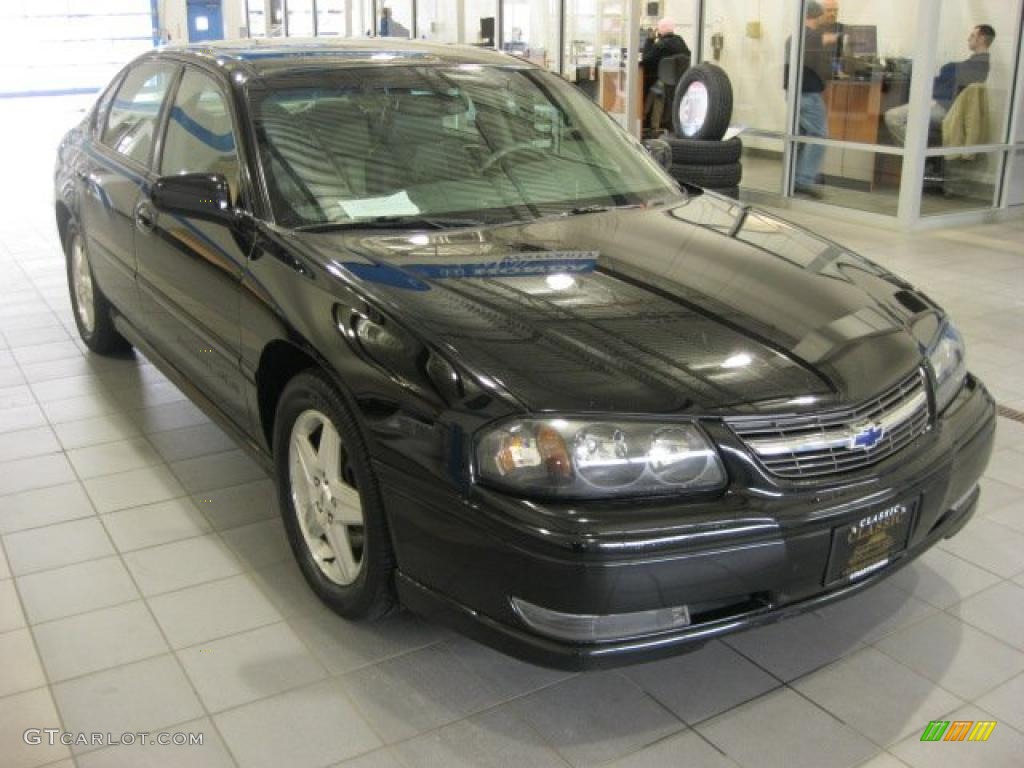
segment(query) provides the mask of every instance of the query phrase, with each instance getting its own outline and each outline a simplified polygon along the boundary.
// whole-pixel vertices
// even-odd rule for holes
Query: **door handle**
[[[134,212],[135,224],[140,231],[147,232],[152,232],[156,227],[156,215],[151,205],[147,201],[142,201],[136,207]]]

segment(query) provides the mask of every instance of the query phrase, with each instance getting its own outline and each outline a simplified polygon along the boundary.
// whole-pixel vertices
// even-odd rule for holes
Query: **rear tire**
[[[391,612],[397,605],[393,582],[394,560],[380,492],[360,430],[338,391],[321,372],[310,370],[296,375],[286,386],[278,403],[274,425],[274,462],[280,507],[291,548],[310,587],[328,607],[348,619],[377,619]]]
[[[103,355],[123,353],[131,348],[130,344],[116,329],[113,321],[112,306],[103,293],[95,279],[84,237],[75,221],[69,221],[64,240],[68,284],[73,312],[80,337],[92,352]]]

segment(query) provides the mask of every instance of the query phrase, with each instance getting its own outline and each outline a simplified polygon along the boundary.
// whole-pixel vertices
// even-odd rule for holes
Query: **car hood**
[[[683,413],[801,411],[865,400],[906,376],[920,363],[922,348],[936,332],[940,314],[931,302],[885,270],[827,240],[767,214],[709,195],[700,195],[664,207],[607,211],[482,229],[378,235],[361,232],[292,235],[306,253],[332,273],[358,285],[362,292],[407,329],[448,355],[485,386],[507,392],[529,410],[566,412]]]

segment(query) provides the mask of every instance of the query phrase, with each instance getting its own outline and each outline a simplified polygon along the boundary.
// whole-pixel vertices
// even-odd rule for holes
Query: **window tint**
[[[147,164],[161,107],[175,69],[173,65],[152,62],[142,64],[130,71],[118,90],[110,110],[101,138],[102,143],[143,164]]]
[[[239,169],[230,111],[225,97],[210,77],[193,69],[186,69],[171,110],[163,151],[160,173],[164,175],[198,172],[223,174],[228,180],[233,200],[237,200]]]

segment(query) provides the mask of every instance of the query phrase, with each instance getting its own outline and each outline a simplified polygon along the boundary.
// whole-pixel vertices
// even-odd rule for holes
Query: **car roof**
[[[469,64],[532,67],[527,61],[493,50],[466,45],[441,44],[390,38],[356,39],[306,38],[254,38],[237,40],[208,42],[161,48],[161,53],[205,60],[231,72],[240,71],[251,77],[265,77],[312,72],[351,66],[412,63],[450,64]]]

